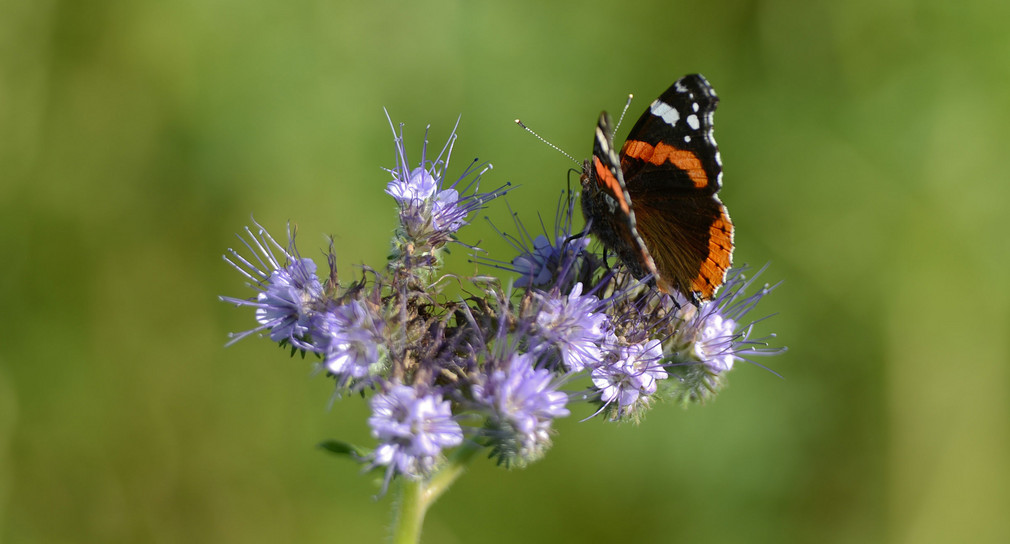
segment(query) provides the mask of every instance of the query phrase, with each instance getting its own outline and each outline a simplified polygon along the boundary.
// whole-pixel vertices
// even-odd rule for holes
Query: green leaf
[[[321,448],[333,454],[338,455],[348,456],[357,461],[369,455],[370,451],[366,449],[338,440],[327,440],[317,445]]]

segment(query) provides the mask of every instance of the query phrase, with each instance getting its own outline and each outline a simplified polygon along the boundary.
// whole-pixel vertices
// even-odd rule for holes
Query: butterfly
[[[655,100],[636,122],[619,153],[614,150],[612,118],[605,112],[601,112],[595,133],[593,156],[583,163],[581,205],[590,232],[619,257],[637,279],[651,274],[657,288],[664,293],[678,291],[697,305],[712,298],[723,283],[732,261],[733,243],[733,226],[727,211],[717,195],[722,183],[722,166],[719,151],[713,136],[713,115],[719,99],[708,82],[702,75],[692,74],[680,78]]]

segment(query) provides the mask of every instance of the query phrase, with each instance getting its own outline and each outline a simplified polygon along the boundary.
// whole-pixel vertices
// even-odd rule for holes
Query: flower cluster
[[[435,280],[444,250],[478,210],[510,189],[506,186],[480,193],[480,181],[492,166],[475,160],[455,179],[447,177],[456,130],[434,159],[428,156],[427,139],[416,164],[408,160],[401,129],[394,129],[395,159],[386,188],[400,212],[390,257],[384,271],[367,269],[359,280],[340,283],[331,246],[324,278],[320,279],[315,261],[299,256],[291,230],[281,244],[257,223],[240,237],[247,251],[229,250],[225,259],[244,275],[256,293],[249,299],[221,297],[226,302],[254,308],[256,327],[233,335],[233,341],[258,333],[297,351],[314,355],[319,369],[334,380],[338,393],[354,392],[369,397],[372,415],[368,422],[377,447],[359,456],[369,467],[384,470],[386,477],[426,478],[436,471],[450,450],[458,447],[487,448],[500,465],[521,467],[541,457],[550,448],[554,420],[568,416],[576,398],[589,401],[589,413],[617,421],[638,420],[656,400],[671,399],[683,403],[704,402],[720,390],[735,362],[782,351],[767,347],[767,338],[752,338],[753,323],[744,317],[772,288],[766,285],[754,291],[742,268],[732,270],[718,297],[697,306],[684,297],[662,294],[649,283],[634,279],[620,263],[610,266],[599,252],[591,250],[590,238],[572,227],[577,195],[562,193],[552,231],[533,236],[517,221],[517,235],[503,234],[517,251],[513,259],[484,262],[511,272],[506,284],[492,277],[457,278],[471,294],[453,300],[440,292],[445,282]],[[569,389],[574,383],[589,385],[586,391]]]

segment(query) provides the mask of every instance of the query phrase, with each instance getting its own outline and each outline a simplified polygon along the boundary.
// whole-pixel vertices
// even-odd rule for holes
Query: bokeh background
[[[619,111],[628,92],[636,93],[632,118],[679,75],[701,71],[723,99],[715,120],[725,166],[724,198],[737,225],[737,263],[770,264],[764,279],[785,283],[758,308],[789,353],[763,361],[783,377],[742,364],[716,402],[687,410],[659,405],[639,427],[586,421],[587,405],[559,425],[554,450],[528,470],[508,472],[481,461],[429,512],[426,542],[1010,542],[1010,377],[1008,371],[1010,156],[1010,3],[926,1],[440,2],[227,0],[3,0],[0,4],[0,409],[0,540],[7,542],[378,542],[389,524],[390,497],[374,500],[375,482],[351,462],[328,456],[314,446],[329,437],[369,444],[364,403],[351,397],[329,406],[331,382],[310,374],[310,365],[256,337],[225,349],[226,333],[252,327],[251,313],[218,302],[217,295],[247,296],[242,279],[219,257],[251,216],[280,235],[287,221],[297,224],[303,253],[317,257],[333,233],[342,269],[350,277],[359,263],[382,267],[395,217],[393,201],[382,192],[393,160],[391,133],[382,109],[401,122],[416,159],[427,123],[439,145],[461,114],[456,168],[477,156],[496,165],[486,182],[519,184],[508,202],[530,225],[552,211],[572,163],[512,125],[517,116],[578,158],[588,155],[599,110]],[[512,256],[480,215],[462,236],[505,258]],[[503,201],[485,212],[502,227],[510,226]],[[461,257],[455,271],[473,270]]]

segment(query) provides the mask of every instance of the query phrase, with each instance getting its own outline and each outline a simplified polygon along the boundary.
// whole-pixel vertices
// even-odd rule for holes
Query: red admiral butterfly
[[[704,77],[696,74],[682,77],[654,101],[635,124],[619,154],[613,149],[613,127],[608,113],[602,112],[596,130],[593,157],[584,162],[581,178],[583,214],[591,230],[609,250],[616,253],[636,278],[651,274],[660,290],[667,293],[677,290],[696,303],[712,298],[725,279],[733,251],[733,227],[726,209],[717,196],[722,180],[721,158],[713,135],[713,114],[719,99]]]

